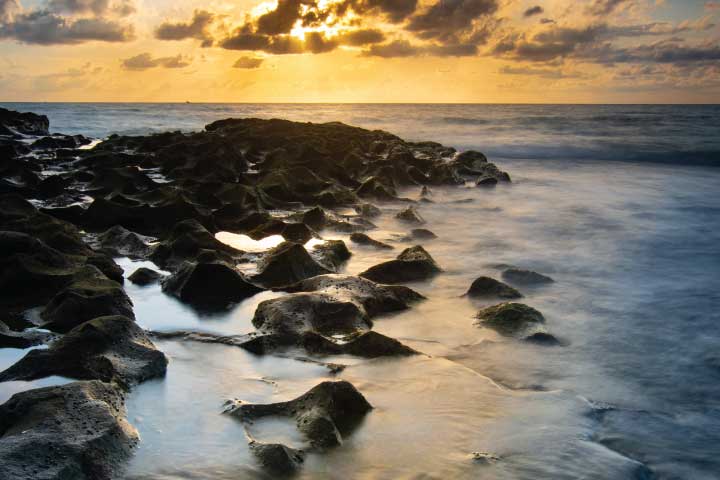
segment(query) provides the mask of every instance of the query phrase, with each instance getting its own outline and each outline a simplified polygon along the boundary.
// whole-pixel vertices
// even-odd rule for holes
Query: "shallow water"
[[[720,279],[720,218],[713,193],[720,185],[720,172],[713,169],[624,164],[612,167],[598,162],[535,162],[514,160],[501,164],[513,174],[514,184],[489,190],[471,188],[433,189],[434,204],[420,204],[420,211],[439,238],[423,244],[446,271],[430,282],[411,285],[429,298],[409,311],[377,319],[374,328],[430,356],[362,361],[334,357],[328,360],[353,364],[338,376],[355,384],[376,407],[339,449],[308,457],[299,478],[597,478],[666,478],[715,479],[720,468],[716,450],[720,437],[720,370],[718,362]],[[129,401],[130,418],[144,438],[127,478],[264,478],[249,454],[244,430],[237,421],[220,413],[227,399],[263,402],[291,399],[329,377],[325,368],[284,358],[258,357],[233,347],[163,341],[158,344],[171,357],[168,379],[139,386]],[[506,340],[473,324],[473,314],[484,304],[460,297],[481,273],[498,277],[497,262],[518,265],[551,275],[557,283],[539,288],[522,288],[527,303],[545,313],[549,330],[569,344],[563,348],[547,348]],[[138,321],[147,328],[188,328],[221,333],[245,333],[252,330],[251,317],[259,301],[279,294],[263,293],[216,317],[203,317],[151,288],[128,287],[136,306]],[[398,254],[408,244],[394,241],[409,229],[392,218],[404,206],[389,204],[369,235],[397,246],[393,252],[350,245],[354,254],[344,271],[354,274]],[[279,423],[254,427],[254,437],[303,446],[291,424]],[[500,460],[473,461],[472,452],[489,452]],[[324,232],[334,238],[348,238],[333,232]]]
[[[171,361],[166,379],[140,385],[128,399],[129,417],[143,439],[127,473],[130,479],[209,479],[266,478],[248,452],[246,433],[238,421],[221,413],[226,399],[265,402],[291,399],[326,379],[341,378],[351,381],[376,407],[338,449],[308,457],[298,478],[442,479],[447,478],[529,479],[720,479],[720,350],[720,170],[686,163],[719,164],[720,140],[716,130],[719,107],[561,106],[401,106],[177,105],[158,109],[150,105],[33,105],[23,108],[50,115],[54,130],[102,137],[115,130],[139,133],[177,128],[191,130],[222,117],[249,115],[319,121],[336,120],[393,131],[403,137],[483,150],[513,177],[513,184],[491,189],[433,188],[433,204],[419,204],[419,210],[439,239],[421,242],[446,271],[431,281],[411,285],[429,298],[407,312],[376,318],[374,328],[428,355],[411,358],[368,361],[340,357],[323,360],[352,364],[335,378],[323,366],[277,357],[257,357],[236,347],[158,340]],[[565,342],[566,347],[546,348],[504,339],[473,324],[473,315],[485,304],[460,297],[478,275],[501,275],[492,265],[501,263],[528,268],[553,276],[557,283],[537,288],[522,288],[526,303],[544,312],[549,330]],[[232,334],[252,332],[251,320],[258,302],[283,294],[265,291],[228,311],[208,316],[162,294],[159,286],[139,287],[126,283],[140,325],[162,331],[186,329]],[[386,204],[371,237],[396,245],[395,251],[378,251],[349,243],[347,235],[322,231],[324,237],[345,239],[354,254],[344,270],[353,274],[393,257],[410,244],[395,241],[410,229],[392,218],[404,205]],[[258,422],[249,433],[261,441],[282,441],[301,448],[303,440],[287,421]],[[0,363],[8,365],[23,352],[0,350]],[[473,460],[473,452],[488,452],[499,460]],[[127,274],[145,263],[121,260]],[[267,246],[235,238],[257,250]],[[418,189],[402,193],[417,199]]]

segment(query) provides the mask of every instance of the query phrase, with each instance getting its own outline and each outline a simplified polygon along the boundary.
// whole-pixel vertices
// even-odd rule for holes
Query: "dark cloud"
[[[619,7],[624,4],[628,4],[633,0],[594,0],[591,5],[586,8],[586,12],[592,15],[599,16],[604,16],[612,13]]]
[[[556,23],[555,20],[548,18],[543,18],[540,20],[540,24],[552,24]]]
[[[12,21],[15,14],[21,10],[19,0],[0,0],[0,23],[4,23]]]
[[[578,48],[596,41],[606,29],[605,25],[595,25],[582,28],[562,27],[555,27],[539,32],[529,39],[522,34],[509,35],[501,39],[494,47],[493,53],[502,56],[510,56],[519,60],[546,62],[561,57],[569,56]]]
[[[45,45],[62,44],[76,44],[91,41],[116,42],[125,42],[134,39],[134,30],[132,26],[102,18],[82,18],[75,20],[68,19],[45,10],[40,10],[14,15],[12,21],[0,25],[0,38],[13,39],[24,43]]]
[[[56,13],[79,14],[92,14],[99,16],[110,14],[121,16],[126,16],[135,12],[135,7],[132,0],[118,0],[114,1],[106,0],[49,0],[47,4],[47,9]]]
[[[122,61],[123,68],[130,70],[140,71],[158,67],[173,69],[180,68],[184,68],[190,65],[190,62],[181,55],[170,57],[153,58],[149,53],[145,53],[132,57],[128,58]]]
[[[550,79],[583,78],[583,75],[579,73],[568,73],[558,68],[539,68],[523,66],[518,67],[512,66],[504,66],[498,72],[505,75],[512,75],[531,76]]]
[[[215,19],[215,15],[210,12],[202,10],[196,10],[191,20],[185,23],[181,22],[177,23],[166,22],[161,24],[155,31],[155,38],[163,40],[175,40],[194,39],[201,40],[203,47],[211,47],[214,41],[209,29]]]
[[[264,61],[264,59],[259,57],[241,57],[234,63],[233,68],[248,69],[255,69],[260,67]]]
[[[701,64],[713,64],[720,61],[720,46],[716,43],[709,43],[697,45],[687,45],[681,42],[673,41],[664,41],[656,43],[625,48],[614,48],[610,45],[606,44],[581,53],[584,60],[608,64],[621,63],[668,64],[678,65]]]
[[[527,9],[523,14],[524,17],[530,17],[544,13],[544,8],[538,5]]]
[[[397,40],[387,44],[377,45],[373,45],[368,49],[363,52],[363,56],[371,56],[387,58],[407,57],[414,56],[420,53],[421,49],[405,40]]]
[[[295,24],[301,17],[301,10],[304,0],[279,0],[276,9],[258,17],[257,22],[257,32],[261,34],[272,35],[285,34],[290,32]]]
[[[353,46],[360,46],[381,43],[385,40],[385,34],[381,31],[377,29],[356,29],[340,35],[338,40],[341,44]]]
[[[498,0],[439,0],[424,12],[411,17],[405,28],[423,39],[434,39],[442,41],[455,40],[459,36],[471,30],[477,20],[494,14],[498,8]]]
[[[403,21],[416,11],[417,7],[417,0],[366,0],[364,3],[360,4],[357,8],[358,13],[364,13],[367,11],[377,11],[382,13],[389,20],[394,23],[398,23]]]

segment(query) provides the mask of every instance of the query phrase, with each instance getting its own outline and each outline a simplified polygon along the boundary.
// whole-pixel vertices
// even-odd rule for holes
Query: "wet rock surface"
[[[360,276],[374,281],[379,283],[394,284],[426,280],[441,272],[442,270],[426,250],[421,246],[414,246],[404,250],[396,259],[376,265],[361,273]]]
[[[126,386],[137,384],[150,378],[160,377],[165,374],[167,360],[162,352],[158,351],[142,329],[129,318],[118,316],[110,316],[97,318],[82,324],[51,344],[49,348],[32,350],[19,361],[0,374],[0,381],[23,380],[32,380],[54,375],[84,380],[101,380],[107,382],[117,382]]]
[[[144,267],[140,267],[131,274],[128,278],[129,281],[137,285],[144,286],[152,284],[158,282],[164,276],[157,271]]]
[[[515,299],[523,297],[519,291],[508,285],[498,281],[492,278],[483,276],[476,279],[471,285],[465,295],[472,298],[494,297],[508,299]]]
[[[49,479],[107,480],[118,478],[138,439],[137,431],[125,420],[124,394],[113,385],[97,381],[85,381],[61,386],[36,389],[16,394],[0,407],[0,478],[24,480]]]
[[[366,234],[362,233],[353,233],[350,237],[350,241],[359,245],[369,246],[378,249],[394,249],[393,246],[374,239]]]
[[[285,242],[266,252],[258,262],[258,269],[259,273],[251,278],[253,282],[268,288],[286,286],[317,275],[333,273],[328,267],[321,264],[309,254],[303,245],[291,242]]]
[[[480,325],[493,329],[506,336],[516,336],[525,332],[529,329],[545,323],[545,318],[540,312],[533,308],[523,304],[507,302],[480,310],[476,317]]]

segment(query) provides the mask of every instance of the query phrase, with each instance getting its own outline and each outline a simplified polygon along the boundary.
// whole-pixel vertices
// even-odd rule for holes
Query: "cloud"
[[[121,16],[126,16],[135,12],[135,7],[132,0],[117,0],[113,2],[109,0],[49,0],[47,4],[47,9],[52,12],[56,13],[77,14],[92,14],[96,16],[101,16],[109,14]]]
[[[368,49],[363,52],[363,56],[370,56],[386,58],[408,57],[416,55],[420,52],[419,48],[411,44],[405,40],[397,40],[390,43],[381,45],[373,45]]]
[[[416,56],[421,56],[460,57],[477,55],[477,46],[473,44],[440,44],[418,45],[412,44],[406,40],[396,40],[390,43],[379,45],[372,45],[367,49],[362,52],[362,56],[372,57],[393,58],[398,58]]]
[[[16,13],[20,12],[21,8],[20,4],[18,0],[0,0],[0,23],[4,23],[11,22],[13,18]]]
[[[306,0],[278,0],[277,7],[273,10],[257,18],[257,32],[261,34],[270,35],[286,34],[290,32],[297,20],[301,19],[301,7]],[[311,5],[312,3],[308,1],[307,4]]]
[[[498,8],[497,0],[439,0],[424,12],[411,17],[405,29],[414,33],[421,39],[436,39],[442,41],[456,38],[472,29],[476,21],[482,17],[487,17],[496,12]]]
[[[202,41],[201,47],[209,47],[213,45],[214,41],[209,29],[215,19],[215,15],[210,12],[202,10],[195,10],[193,17],[189,22],[185,23],[181,22],[177,23],[165,22],[156,28],[155,32],[155,38],[162,40],[173,40],[196,39]]]
[[[716,1],[706,1],[704,5],[704,9],[708,11],[713,11],[720,10],[720,2]]]
[[[711,64],[720,61],[720,44],[709,42],[703,44],[689,45],[675,41],[662,41],[656,43],[625,48],[616,48],[606,45],[584,53],[586,58],[598,63],[612,64],[617,63],[671,64],[686,66],[692,64]]]
[[[181,55],[170,57],[153,58],[149,53],[144,53],[128,58],[122,61],[122,65],[124,69],[129,70],[140,71],[158,67],[171,69],[184,68],[190,65],[190,61]]]
[[[260,57],[248,57],[244,56],[246,57],[241,57],[234,63],[233,68],[248,69],[255,69],[260,67],[264,61],[264,59]]]
[[[579,73],[567,73],[557,68],[538,68],[522,66],[524,67],[504,66],[498,72],[504,75],[510,75],[533,76],[543,78],[554,79],[577,78],[581,78],[584,76]]]
[[[594,0],[591,5],[586,8],[586,12],[591,15],[598,16],[603,16],[608,15],[612,13],[619,7],[624,4],[629,4],[631,0]]]
[[[76,44],[91,41],[116,42],[126,42],[134,39],[134,28],[130,25],[102,18],[81,18],[74,20],[66,18],[44,10],[38,10],[14,15],[11,22],[0,25],[0,38],[13,39],[24,43],[44,45],[65,44]]]
[[[544,13],[544,8],[538,5],[527,9],[523,14],[524,17],[530,17]]]

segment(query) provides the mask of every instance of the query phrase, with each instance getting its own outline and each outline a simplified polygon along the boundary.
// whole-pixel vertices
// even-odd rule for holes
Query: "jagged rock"
[[[329,270],[335,272],[340,268],[340,266],[350,258],[351,254],[344,242],[341,240],[328,240],[320,244],[313,247],[313,254],[317,257],[319,262]]]
[[[98,236],[98,240],[103,249],[110,252],[115,255],[139,259],[140,258],[146,258],[149,254],[151,250],[149,243],[155,241],[154,237],[149,237],[132,232],[119,225],[116,225]]]
[[[33,330],[29,330],[18,332],[9,329],[5,323],[0,322],[0,348],[9,348],[24,349],[32,346],[44,344],[53,338],[53,335],[45,332]]]
[[[414,207],[407,207],[407,208],[397,214],[396,215],[396,219],[397,218],[404,222],[415,224],[423,224],[427,222],[422,218]]]
[[[511,268],[504,270],[502,274],[503,278],[509,282],[521,285],[536,285],[554,283],[553,279],[549,277],[533,271],[515,268]]]
[[[480,325],[493,329],[506,336],[515,336],[533,327],[536,327],[545,323],[545,319],[541,313],[535,309],[526,305],[518,303],[504,303],[493,306],[480,310],[476,316]]]
[[[240,404],[229,413],[245,422],[268,416],[287,416],[295,419],[297,427],[310,441],[312,446],[316,448],[326,448],[341,445],[343,437],[349,434],[352,428],[373,408],[362,395],[353,385],[345,381],[321,383],[303,395],[291,401],[268,404]]]
[[[430,240],[438,238],[436,234],[429,230],[420,228],[421,229],[415,229],[411,230],[411,238],[419,240]]]
[[[48,135],[49,121],[47,117],[43,115],[37,115],[33,113],[22,113],[2,108],[0,108],[0,135],[13,135],[16,133],[27,135]]]
[[[363,233],[354,233],[350,235],[350,240],[354,243],[361,245],[370,246],[379,249],[394,249],[393,245],[389,245],[374,239]]]
[[[70,480],[110,480],[119,477],[138,440],[138,433],[125,419],[124,398],[122,392],[112,385],[98,381],[88,381],[31,390],[16,394],[0,407],[0,478],[18,480]]]
[[[326,224],[327,220],[327,215],[325,211],[320,207],[315,207],[311,209],[306,211],[302,215],[302,222],[306,225],[315,230],[320,230],[324,228]]]
[[[231,304],[239,302],[260,292],[262,289],[252,284],[240,273],[223,262],[213,262],[211,263],[186,263],[174,274],[164,279],[162,283],[162,290],[176,297],[182,301],[203,309],[223,309]]]
[[[186,262],[196,262],[202,260],[206,262],[213,261],[231,263],[242,255],[242,252],[231,247],[216,239],[201,223],[194,219],[187,219],[176,224],[167,239],[156,246],[150,255],[150,259],[160,267],[172,269],[177,268]]]
[[[374,281],[380,283],[393,284],[425,280],[428,279],[442,271],[427,251],[422,246],[414,246],[403,251],[396,259],[376,265],[361,273],[360,276]]]
[[[54,296],[42,311],[40,315],[45,321],[43,328],[62,333],[67,332],[79,325],[94,318],[105,316],[118,315],[135,319],[132,307],[132,302],[120,285],[116,282],[108,279],[96,268],[88,265],[76,273],[71,284],[66,287]]]
[[[55,375],[84,380],[101,380],[105,382],[117,381],[124,385],[133,385],[165,374],[167,360],[162,352],[158,351],[141,328],[130,318],[119,316],[108,316],[93,319],[82,324],[52,343],[48,349],[36,349],[29,352],[26,356],[0,374],[0,381],[31,380]]]
[[[318,237],[316,233],[304,223],[289,223],[284,226],[281,234],[285,240],[301,244],[304,244],[314,237]]]
[[[258,263],[258,269],[259,273],[250,279],[255,283],[270,288],[286,286],[307,278],[322,274],[332,273],[330,269],[317,262],[302,245],[290,242],[284,242],[265,253]]]
[[[163,278],[163,275],[151,269],[144,267],[140,267],[131,274],[128,278],[131,282],[137,285],[143,286],[152,284]]]
[[[523,297],[521,293],[508,285],[491,278],[483,276],[476,279],[472,284],[466,294],[467,296],[475,298],[490,297],[495,297],[507,299],[515,299]]]

